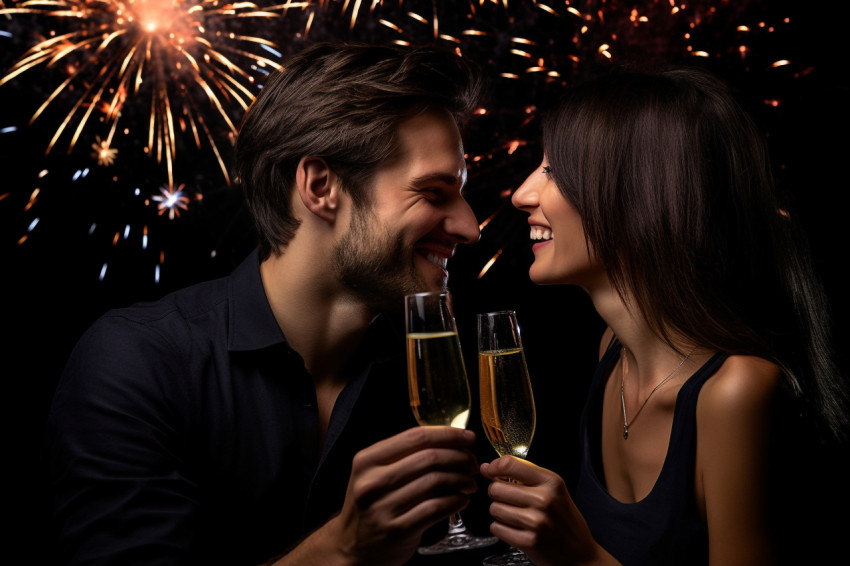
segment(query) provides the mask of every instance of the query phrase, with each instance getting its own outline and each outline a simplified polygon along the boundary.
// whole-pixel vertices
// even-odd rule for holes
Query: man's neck
[[[261,264],[260,269],[263,285],[274,315],[290,346],[300,354],[317,384],[325,380],[333,381],[344,380],[342,370],[360,343],[374,315],[368,307],[345,293],[338,282],[329,278],[329,271],[323,263],[316,261],[316,253],[300,254],[297,248],[289,246],[284,254],[270,257]]]

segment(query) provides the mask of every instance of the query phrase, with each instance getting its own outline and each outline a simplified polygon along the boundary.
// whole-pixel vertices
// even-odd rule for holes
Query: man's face
[[[446,264],[458,243],[477,242],[479,231],[477,220],[460,192],[466,182],[466,169],[461,138],[456,124],[448,112],[435,110],[420,114],[402,123],[398,128],[399,152],[376,170],[370,190],[370,203],[363,208],[354,210],[347,231],[341,238],[334,251],[334,262],[341,281],[359,297],[379,310],[397,310],[402,307],[404,295],[429,290],[445,290],[448,276]]]

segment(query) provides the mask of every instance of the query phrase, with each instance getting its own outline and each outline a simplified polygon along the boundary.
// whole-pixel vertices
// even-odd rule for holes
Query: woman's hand
[[[482,464],[480,469],[483,476],[493,480],[488,489],[488,494],[493,500],[489,510],[494,520],[490,528],[491,532],[503,541],[525,552],[537,566],[576,564],[612,564],[617,563],[594,540],[584,519],[572,500],[562,478],[553,472],[511,456],[504,456],[489,463]]]

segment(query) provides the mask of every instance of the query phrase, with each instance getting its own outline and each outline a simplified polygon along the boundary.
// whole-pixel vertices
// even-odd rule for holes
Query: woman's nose
[[[537,190],[532,179],[533,173],[526,178],[526,179],[513,194],[511,200],[514,207],[521,210],[525,208],[536,206],[538,202],[538,195]]]

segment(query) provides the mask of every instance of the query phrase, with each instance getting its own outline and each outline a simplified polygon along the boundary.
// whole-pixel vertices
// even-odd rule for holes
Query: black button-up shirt
[[[71,356],[58,387],[48,421],[46,445],[51,468],[60,558],[71,563],[124,564],[255,564],[285,551],[339,510],[344,497],[353,455],[360,449],[415,424],[408,405],[402,332],[384,315],[373,322],[352,364],[353,376],[336,401],[323,447],[320,443],[315,387],[300,355],[289,347],[263,292],[256,251],[228,277],[192,286],[157,301],[111,311],[98,320],[83,336]]]

